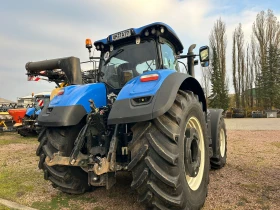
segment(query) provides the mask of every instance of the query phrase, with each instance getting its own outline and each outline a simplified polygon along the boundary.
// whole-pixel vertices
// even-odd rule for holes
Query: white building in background
[[[16,103],[16,102],[2,98],[0,98],[0,105],[5,104]]]
[[[22,97],[18,97],[17,99],[17,103],[20,104],[27,106],[26,105],[34,103],[34,96],[41,95],[49,95],[52,93],[50,92],[42,92],[38,93],[35,93],[33,97],[32,94],[27,96]]]

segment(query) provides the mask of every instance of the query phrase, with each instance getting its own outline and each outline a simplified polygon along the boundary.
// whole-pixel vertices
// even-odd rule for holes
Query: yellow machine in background
[[[2,127],[3,132],[4,130],[8,130],[8,126],[6,125],[7,121],[12,121],[13,119],[13,117],[7,112],[0,112],[0,127]]]
[[[54,97],[55,96],[58,94],[59,90],[60,90],[65,87],[69,85],[68,84],[64,82],[63,82],[59,84],[59,87],[56,87],[56,88],[52,90],[50,97],[50,99],[51,101]]]

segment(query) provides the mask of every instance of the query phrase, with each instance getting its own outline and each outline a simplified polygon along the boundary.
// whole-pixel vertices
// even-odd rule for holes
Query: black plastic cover
[[[44,107],[38,117],[38,124],[41,126],[53,127],[64,126],[70,126],[78,124],[83,118],[87,113],[83,106],[81,105],[75,105],[73,106],[69,106],[49,107]]]

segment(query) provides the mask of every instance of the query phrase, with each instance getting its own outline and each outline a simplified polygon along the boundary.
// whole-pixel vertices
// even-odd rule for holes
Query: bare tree
[[[258,105],[263,106],[272,107],[273,101],[275,97],[271,92],[275,92],[272,87],[275,84],[272,82],[275,78],[268,75],[272,75],[275,70],[275,65],[277,64],[272,64],[273,61],[276,62],[277,58],[269,59],[275,56],[275,52],[277,55],[277,50],[280,46],[280,25],[277,19],[272,10],[267,10],[267,12],[262,11],[258,14],[254,23],[253,24],[253,36],[252,40],[255,40],[254,47],[256,52],[255,57],[255,62],[257,63],[257,67],[255,70],[255,82],[257,89],[257,96],[258,102],[257,100]],[[269,82],[272,85],[268,85]]]
[[[239,24],[236,28],[233,34],[233,44],[232,53],[233,83],[235,92],[236,106],[237,108],[244,107],[242,108],[246,108],[253,105],[249,101],[249,95],[252,95],[248,92],[253,88],[253,81],[254,81],[252,77],[253,73],[253,63],[251,62],[252,58],[252,55],[248,52],[250,52],[250,47],[248,43],[246,48],[245,50],[244,43],[244,32],[243,32],[241,23],[239,23]]]
[[[202,89],[203,87],[204,91],[204,92],[206,99],[210,96],[211,79],[211,75],[209,67],[202,68],[201,66],[202,77],[201,80]]]
[[[227,45],[226,30],[226,26],[224,22],[223,22],[220,17],[215,23],[212,31],[209,38],[210,44],[211,49],[216,49],[219,60],[218,66],[222,73],[223,82],[225,82],[226,68],[226,49]]]
[[[229,104],[228,89],[226,83],[226,48],[227,44],[226,31],[226,26],[224,22],[219,18],[214,24],[214,26],[210,34],[209,39],[211,52],[211,63],[210,67],[211,81],[211,93],[213,97],[209,103],[210,107],[221,108],[227,111]]]
[[[235,30],[233,34],[233,46],[232,59],[233,65],[232,63],[233,69],[233,81],[235,92],[236,103],[236,107],[239,108],[241,107],[240,98],[241,97],[242,106],[244,107],[244,99],[243,94],[245,90],[244,85],[244,73],[245,69],[244,56],[244,51],[243,47],[244,43],[244,34],[243,32],[241,23],[240,22],[238,26]]]

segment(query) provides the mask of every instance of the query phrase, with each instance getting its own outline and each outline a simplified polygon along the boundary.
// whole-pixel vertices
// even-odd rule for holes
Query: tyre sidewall
[[[180,164],[180,181],[182,184],[185,198],[186,199],[182,198],[188,202],[187,205],[191,209],[196,209],[204,204],[207,193],[207,187],[209,180],[209,143],[206,132],[206,125],[205,118],[203,113],[202,108],[198,101],[191,101],[186,108],[184,112],[183,120],[180,124],[180,130],[179,143],[178,145],[180,150],[178,163]],[[205,162],[203,176],[200,185],[198,189],[194,191],[190,188],[187,182],[185,175],[184,155],[185,147],[185,143],[184,141],[186,124],[191,117],[195,117],[199,120],[203,134],[204,138],[204,143],[205,157],[204,164]]]
[[[227,139],[225,123],[223,118],[221,117],[219,120],[217,132],[217,138],[216,136],[217,142],[215,142],[216,144],[216,153],[217,157],[221,160],[220,161],[221,166],[224,166],[226,162],[227,152]],[[220,148],[221,144],[220,146],[221,139],[220,141],[220,132],[222,128],[224,130],[225,138],[225,149],[224,156],[222,156]]]

